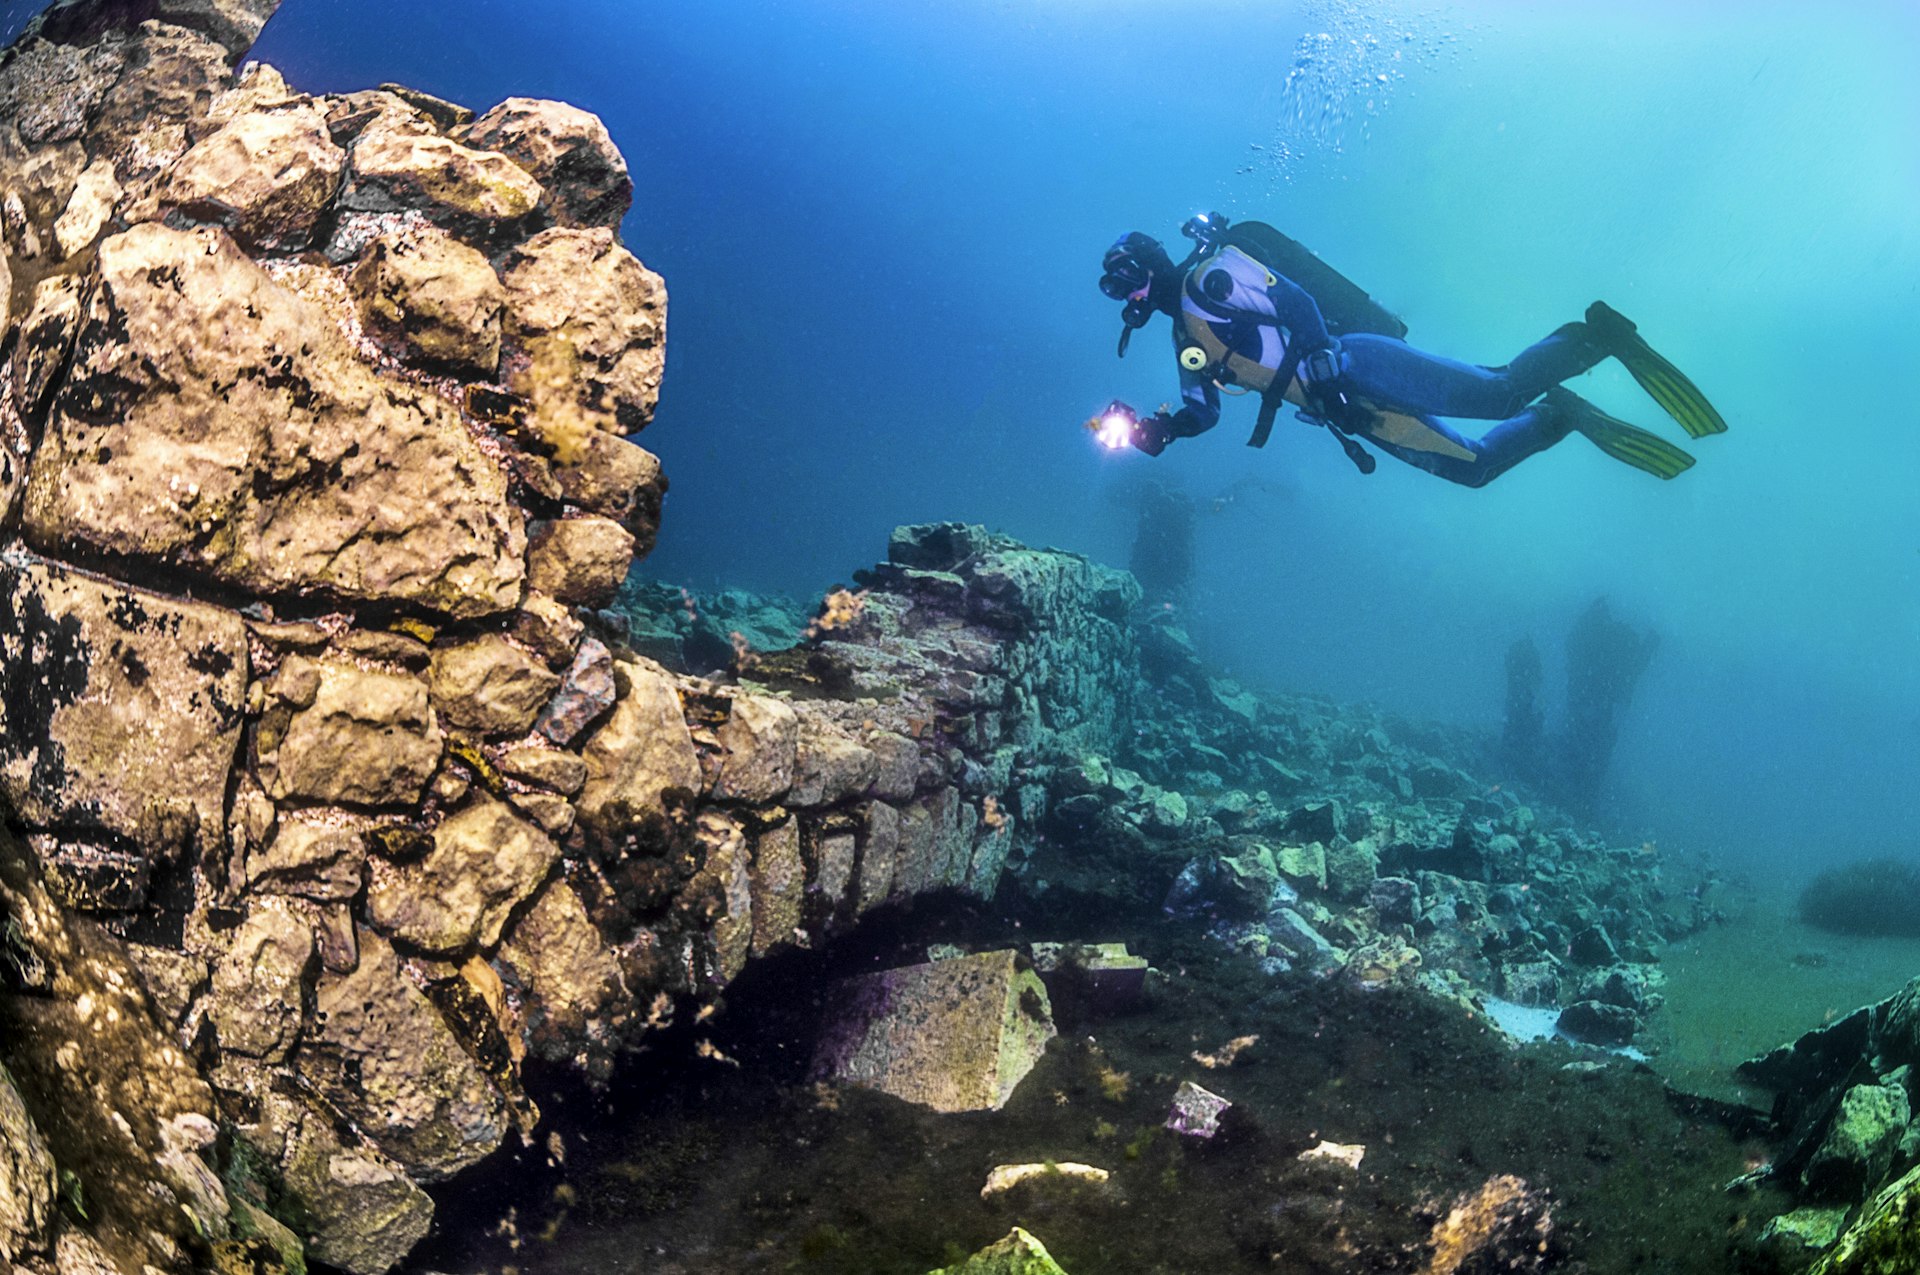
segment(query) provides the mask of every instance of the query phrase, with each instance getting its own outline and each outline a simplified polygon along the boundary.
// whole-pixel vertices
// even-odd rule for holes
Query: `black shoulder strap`
[[[1297,343],[1290,343],[1279,368],[1261,395],[1261,401],[1254,429],[1248,440],[1249,447],[1262,448],[1267,444],[1278,412],[1285,402],[1285,392],[1292,383],[1302,357]]]

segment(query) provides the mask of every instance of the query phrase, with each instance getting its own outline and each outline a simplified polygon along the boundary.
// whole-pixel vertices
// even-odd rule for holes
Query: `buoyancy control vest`
[[[1261,448],[1267,442],[1279,408],[1286,403],[1313,411],[1296,374],[1302,353],[1294,340],[1287,340],[1275,366],[1234,352],[1212,325],[1234,321],[1215,310],[1199,284],[1214,269],[1226,269],[1229,273],[1262,272],[1269,288],[1283,275],[1308,293],[1318,307],[1329,332],[1336,337],[1362,331],[1403,339],[1408,327],[1361,289],[1302,245],[1264,222],[1237,222],[1228,229],[1213,252],[1194,265],[1187,275],[1182,320],[1181,366],[1187,371],[1209,376],[1224,385],[1235,385],[1260,394],[1261,404],[1249,445]],[[1372,468],[1353,455],[1357,450],[1338,421],[1328,421],[1350,456],[1366,471]]]

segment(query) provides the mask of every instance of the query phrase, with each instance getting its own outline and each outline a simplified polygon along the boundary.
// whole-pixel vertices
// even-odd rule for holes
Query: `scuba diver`
[[[1325,426],[1363,473],[1372,473],[1376,462],[1357,439],[1452,482],[1476,488],[1576,431],[1618,461],[1668,480],[1693,465],[1694,457],[1657,436],[1611,416],[1559,385],[1612,356],[1693,439],[1725,431],[1727,425],[1697,387],[1639,336],[1634,324],[1601,301],[1589,306],[1583,321],[1565,324],[1500,367],[1475,366],[1427,353],[1405,343],[1406,325],[1300,244],[1261,222],[1234,223],[1213,212],[1194,217],[1182,228],[1195,248],[1177,265],[1160,242],[1138,231],[1125,236],[1105,253],[1100,288],[1108,298],[1125,302],[1119,352],[1123,357],[1132,334],[1159,312],[1172,317],[1183,405],[1142,417],[1118,399],[1087,424],[1106,446],[1159,454],[1175,439],[1201,434],[1219,422],[1221,393],[1256,393],[1261,405],[1249,446],[1264,446],[1281,405],[1293,406],[1300,421]],[[1435,418],[1445,416],[1501,421],[1478,439],[1465,437]]]

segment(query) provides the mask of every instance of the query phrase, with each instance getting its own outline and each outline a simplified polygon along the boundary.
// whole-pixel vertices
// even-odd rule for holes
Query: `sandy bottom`
[[[1920,974],[1920,939],[1851,937],[1818,930],[1796,919],[1793,896],[1754,895],[1739,899],[1733,920],[1669,947],[1663,955],[1667,1004],[1641,1043],[1652,1051],[1655,1070],[1688,1092],[1770,1107],[1772,1094],[1741,1085],[1732,1071],[1742,1060],[1761,1054],[1857,1007],[1883,999]]]

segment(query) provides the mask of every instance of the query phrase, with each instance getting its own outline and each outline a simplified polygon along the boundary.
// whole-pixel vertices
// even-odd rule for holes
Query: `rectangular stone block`
[[[801,853],[798,821],[791,818],[755,836],[751,885],[753,934],[751,952],[754,957],[793,943],[801,922],[806,880],[805,864]]]
[[[901,840],[901,816],[899,811],[886,803],[877,801],[867,804],[864,813],[864,835],[861,845],[857,907],[861,914],[886,901],[893,891]]]
[[[1046,991],[1035,971],[1012,950],[1002,950],[879,972],[844,982],[816,1056],[815,1072],[820,1078],[875,1089],[941,1112],[999,1110],[1042,1055],[1055,1033]]]

